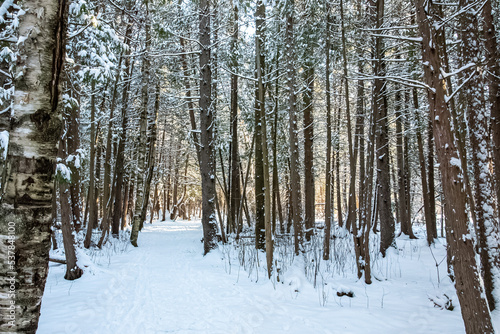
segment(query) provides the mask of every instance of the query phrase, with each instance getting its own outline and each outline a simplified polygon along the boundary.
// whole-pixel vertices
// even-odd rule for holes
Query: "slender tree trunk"
[[[144,185],[146,157],[146,145],[148,122],[148,107],[149,95],[148,90],[150,78],[150,66],[149,57],[150,37],[149,4],[148,0],[144,0],[145,8],[145,46],[142,67],[142,91],[141,89],[142,104],[139,123],[140,130],[139,131],[138,153],[137,162],[138,160],[137,177],[136,199],[132,227],[132,231],[130,239],[133,246],[137,247],[138,230],[143,223],[140,219],[142,214],[141,209],[145,200],[145,197],[150,195],[144,192]]]
[[[122,214],[121,223],[120,229],[123,230],[128,226],[128,222],[127,220],[129,203],[130,195],[131,182],[132,177],[128,175],[125,176],[124,185],[124,194],[123,198],[124,198],[122,210]]]
[[[71,179],[71,183],[69,187],[71,203],[71,214],[74,227],[76,232],[79,232],[82,223],[81,214],[81,210],[80,167],[80,161],[81,155],[77,152],[80,147],[80,133],[79,129],[80,123],[80,113],[79,106],[75,105],[72,105],[69,111],[69,115],[67,143],[67,153],[73,156],[72,164],[73,164]]]
[[[111,204],[110,202],[111,182],[111,170],[112,150],[113,132],[114,112],[116,105],[116,99],[118,95],[118,85],[120,78],[123,57],[120,56],[118,67],[115,78],[114,85],[110,107],[110,112],[107,131],[106,144],[105,158],[104,165],[103,188],[103,217],[107,216],[107,211]],[[102,221],[100,225],[103,225]]]
[[[99,219],[99,206],[103,204],[99,201],[100,194],[99,196],[100,190],[100,181],[102,153],[102,146],[100,142],[99,144],[99,133],[97,133],[96,140],[96,155],[95,176],[95,180],[94,189],[95,199],[96,203],[94,207],[94,214],[96,218],[96,224],[95,226],[97,229],[98,225],[97,223]]]
[[[349,231],[356,220],[356,174],[357,152],[353,152],[353,142],[351,124],[350,102],[349,91],[348,70],[347,65],[348,61],[347,57],[345,28],[343,2],[342,0],[340,2],[341,27],[342,41],[343,68],[344,84],[345,104],[348,140],[349,168],[349,195],[347,211],[346,227]]]
[[[271,278],[273,267],[273,242],[271,216],[271,190],[269,178],[269,158],[267,136],[267,125],[265,105],[264,73],[265,61],[264,55],[265,33],[264,22],[266,18],[265,10],[265,6],[262,0],[257,0],[257,5],[255,14],[256,28],[256,67],[258,82],[258,95],[261,126],[263,166],[264,204],[264,215],[265,243],[268,278]]]
[[[276,234],[276,212],[280,225],[280,232],[284,234],[284,224],[282,211],[282,207],[280,195],[279,181],[278,164],[277,139],[278,128],[279,108],[279,77],[277,74],[275,82],[275,96],[274,115],[272,131],[272,140],[273,162],[273,173],[272,177],[273,187],[272,215],[273,234]],[[278,70],[279,66],[278,62],[279,60],[279,49],[276,56],[276,67]]]
[[[260,91],[258,82],[255,87],[255,104],[254,108],[255,118],[255,156],[254,167],[255,181],[254,185],[255,189],[255,205],[256,209],[255,214],[255,247],[258,249],[265,249],[265,194],[264,190],[265,186],[264,181],[264,162],[262,138],[263,137],[262,122],[263,124],[261,108],[265,108],[264,101],[260,101]],[[264,54],[263,52],[259,54],[256,49],[255,64],[255,78],[258,80],[259,63],[264,63]],[[256,36],[256,44],[257,46],[259,36]]]
[[[89,217],[84,245],[85,248],[89,248],[91,243],[93,229],[97,227],[96,193],[95,190],[95,154],[96,134],[95,113],[96,115],[95,96],[95,83],[93,80],[92,85],[91,106],[90,129],[90,155],[89,178],[88,203],[88,207]]]
[[[332,156],[333,161],[332,165],[335,165],[336,173],[336,191],[337,213],[337,217],[338,227],[344,227],[343,220],[342,203],[341,188],[340,175],[341,171],[340,166],[340,150],[339,139],[338,135],[340,130],[340,124],[341,110],[342,109],[338,108],[336,118],[336,130],[337,136],[335,146],[335,150]]]
[[[232,57],[231,62],[233,74],[231,74],[231,95],[230,99],[231,115],[231,163],[230,172],[231,176],[230,201],[230,211],[228,223],[228,229],[229,227],[229,222],[232,224],[230,228],[235,232],[237,223],[236,218],[238,217],[240,208],[239,205],[241,194],[239,162],[238,114],[238,77],[236,74],[238,67],[238,57],[237,57],[239,29],[238,14],[238,6],[232,4],[233,12],[232,25],[233,23],[233,32],[231,41]]]
[[[175,220],[177,216],[177,212],[178,208],[177,206],[178,202],[178,197],[177,199],[178,192],[179,170],[179,158],[178,153],[176,153],[175,156],[174,168],[174,172],[172,198],[172,208],[170,212],[170,220]],[[179,152],[181,147],[181,143],[179,141],[178,143],[176,152]]]
[[[330,256],[330,244],[331,232],[332,212],[333,214],[332,205],[332,167],[331,163],[332,147],[332,133],[331,110],[331,95],[330,72],[330,27],[331,23],[330,4],[331,3],[327,2],[326,13],[326,28],[325,33],[326,43],[325,47],[326,57],[325,65],[326,95],[326,137],[327,135],[326,144],[326,168],[325,172],[326,176],[325,187],[325,230],[324,234],[323,257],[324,261],[329,260]]]
[[[295,63],[294,28],[294,15],[295,7],[294,0],[288,0],[286,4],[286,29],[285,33],[287,61],[287,84],[289,95],[289,103],[288,107],[289,117],[289,133],[290,165],[290,180],[291,206],[293,214],[292,219],[294,234],[295,254],[298,255],[303,243],[303,226],[302,215],[301,190],[299,168],[299,151],[296,103]]]
[[[376,127],[376,156],[378,176],[377,175],[378,199],[378,205],[380,224],[381,238],[380,251],[384,257],[387,249],[395,244],[395,226],[391,206],[391,186],[389,156],[390,152],[389,147],[387,119],[388,114],[387,109],[386,84],[381,77],[385,76],[384,47],[381,37],[375,37],[375,50],[374,73],[375,77],[374,90],[374,108]],[[376,2],[374,15],[375,21],[375,28],[379,29],[383,26],[384,9],[385,5],[383,0]]]
[[[202,182],[202,220],[204,239],[204,254],[217,247],[216,240],[217,222],[215,216],[216,184],[215,185],[216,163],[214,153],[214,129],[213,124],[215,120],[211,108],[212,90],[211,59],[210,22],[210,5],[208,0],[200,0],[199,30],[201,51],[199,59],[200,75],[200,97],[199,101],[200,115],[200,130],[201,134],[200,139],[200,170]]]
[[[308,242],[314,233],[315,217],[315,193],[314,170],[314,154],[313,149],[314,131],[313,108],[314,76],[314,68],[312,63],[306,65],[305,75],[306,77],[306,90],[303,95],[304,105],[305,105],[304,114],[304,181],[305,220],[306,235],[306,239]],[[314,53],[313,47],[309,46],[310,55]]]
[[[405,161],[405,156],[407,153],[407,145],[404,144],[403,123],[406,116],[401,113],[401,107],[403,103],[399,85],[395,85],[395,101],[396,133],[396,156],[398,183],[398,203],[401,232],[402,233],[408,236],[412,239],[416,238],[413,232],[411,225],[410,209],[408,206],[409,202],[408,181],[407,177],[408,170],[407,161]]]
[[[419,114],[419,108],[418,97],[417,92],[415,87],[412,91],[413,95],[413,103],[415,111],[417,121],[416,130],[416,134],[418,149],[420,168],[422,188],[422,194],[424,205],[424,211],[426,226],[427,241],[429,246],[433,244],[435,239],[438,237],[437,234],[436,224],[433,225],[431,215],[431,210],[428,186],[426,163],[424,152],[423,141],[421,131],[422,126]]]
[[[147,156],[147,170],[146,177],[144,183],[144,198],[140,212],[141,214],[140,219],[141,225],[139,226],[139,230],[142,229],[142,223],[146,220],[147,210],[149,202],[150,193],[151,185],[154,173],[156,154],[157,126],[157,122],[160,105],[160,84],[159,79],[157,79],[155,97],[155,101],[152,118],[150,124],[149,134],[147,142],[148,151]],[[135,241],[137,243],[138,232],[134,224],[131,235],[131,241]],[[132,243],[135,247],[134,242]]]
[[[126,56],[125,58],[125,67],[124,71],[125,75],[123,80],[125,83],[122,94],[122,108],[121,115],[122,119],[121,130],[119,137],[118,146],[116,150],[115,177],[115,193],[113,214],[112,227],[112,234],[118,237],[120,226],[120,220],[122,217],[122,202],[123,198],[122,196],[123,178],[125,170],[124,161],[125,157],[124,156],[126,136],[126,132],[128,123],[128,116],[129,95],[133,65],[131,65],[130,57]],[[131,38],[133,25],[130,21],[127,25],[125,37],[126,43],[130,46],[130,40]],[[126,55],[130,55],[130,47],[129,47],[126,52]],[[130,19],[126,19],[127,23]]]
[[[75,242],[73,234],[70,199],[70,191],[69,186],[71,179],[65,179],[66,175],[60,174],[58,177],[60,206],[61,210],[61,227],[63,238],[63,242],[66,261],[66,273],[64,278],[68,280],[74,280],[80,278],[84,272],[77,266],[77,259],[75,249]],[[57,165],[66,169],[69,169],[65,164],[67,157],[67,152],[65,142],[67,138],[65,134],[68,125],[63,123],[63,129],[61,138],[59,144],[59,158],[63,161]],[[64,115],[63,118],[68,119],[68,115]],[[73,177],[72,173],[69,177]]]

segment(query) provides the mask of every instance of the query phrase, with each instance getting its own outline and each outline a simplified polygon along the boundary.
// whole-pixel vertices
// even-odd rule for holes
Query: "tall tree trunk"
[[[332,205],[332,167],[331,163],[332,147],[332,133],[331,110],[331,95],[330,72],[330,27],[331,23],[330,4],[327,0],[326,15],[326,26],[325,33],[326,43],[325,47],[326,57],[325,65],[326,95],[326,137],[327,135],[326,144],[326,168],[325,172],[326,176],[325,187],[325,230],[324,234],[323,257],[324,261],[329,260],[330,256],[330,244],[331,232],[332,212],[333,214]]]
[[[116,73],[114,85],[110,107],[110,112],[107,130],[106,145],[104,166],[103,187],[103,217],[108,216],[107,212],[109,207],[111,207],[110,199],[111,187],[111,170],[112,150],[113,132],[114,112],[116,105],[116,99],[118,95],[118,85],[120,78],[123,56],[121,55],[119,60],[118,67]],[[103,222],[100,223],[103,225]]]
[[[481,66],[477,60],[480,51],[479,29],[473,2],[469,0],[460,0],[460,6],[464,11],[461,18],[462,40],[467,47],[462,47],[460,60],[462,68],[471,64],[475,65],[462,71],[463,93],[467,98],[466,110],[470,144],[473,153],[471,157],[474,179],[474,195],[476,226],[481,264],[481,270],[487,299],[491,310],[495,308],[495,299],[493,294],[494,284],[494,272],[499,272],[500,264],[498,224],[494,215],[494,206],[489,165],[489,138],[484,96],[484,84]]]
[[[484,42],[486,48],[487,66],[486,77],[488,81],[489,93],[490,111],[492,134],[492,147],[494,166],[494,180],[497,202],[497,210],[500,210],[500,78],[500,66],[498,62],[500,55],[498,47],[491,0],[486,0],[482,13],[483,18]]]
[[[122,213],[121,223],[120,230],[124,230],[128,225],[128,219],[127,221],[129,203],[130,197],[130,190],[133,177],[127,173],[124,178],[124,189]]]
[[[255,181],[254,185],[255,199],[255,205],[256,209],[255,214],[255,247],[258,249],[265,249],[265,199],[264,168],[264,162],[262,138],[263,137],[262,122],[263,124],[261,108],[265,108],[264,101],[261,101],[260,96],[260,91],[258,83],[256,83],[255,90],[255,104],[254,108],[255,118],[255,154],[254,169]],[[259,63],[264,63],[264,52],[259,54],[256,49],[255,62],[255,78],[258,80]],[[256,46],[258,42],[258,36],[256,36]]]
[[[178,199],[177,197],[178,193],[179,171],[179,152],[181,148],[181,144],[179,140],[177,147],[175,157],[174,168],[174,172],[172,198],[172,208],[170,214],[170,220],[175,220],[177,216],[178,204]]]
[[[141,213],[141,209],[146,196],[150,196],[144,192],[144,177],[146,158],[146,145],[148,121],[148,107],[149,95],[148,90],[150,79],[150,70],[149,55],[150,39],[149,4],[148,0],[143,1],[146,9],[145,16],[145,43],[142,67],[142,81],[141,83],[142,89],[141,93],[142,97],[142,104],[139,123],[140,130],[139,132],[138,153],[137,162],[138,160],[136,198],[132,227],[132,231],[130,239],[132,244],[137,247],[138,232],[144,221],[140,221]]]
[[[267,137],[267,125],[265,103],[264,74],[265,60],[264,56],[265,34],[264,22],[266,18],[265,10],[265,6],[262,0],[257,0],[257,5],[255,14],[256,28],[256,63],[258,83],[258,95],[260,114],[261,126],[263,166],[264,204],[264,217],[266,260],[267,266],[268,278],[271,278],[273,267],[273,242],[271,216],[271,190],[269,178],[269,157]]]
[[[126,50],[125,67],[124,71],[125,75],[123,81],[125,83],[122,94],[122,106],[121,115],[122,119],[121,128],[119,136],[118,146],[116,150],[115,177],[115,193],[113,214],[112,227],[112,233],[114,236],[118,236],[120,228],[120,221],[122,217],[122,205],[123,196],[122,192],[123,182],[123,178],[125,171],[125,158],[124,154],[125,149],[126,133],[128,122],[129,93],[130,89],[133,65],[131,65],[130,57],[127,56],[130,54],[130,47]],[[130,18],[127,19],[125,38],[127,45],[130,45],[130,41],[132,33],[133,24],[130,22]]]
[[[346,117],[348,140],[349,168],[349,192],[347,212],[346,227],[349,231],[356,220],[356,174],[357,152],[353,152],[353,142],[351,124],[350,102],[349,91],[348,70],[347,65],[348,61],[347,57],[345,27],[344,16],[343,1],[341,0],[340,3],[341,28],[342,40],[343,71]]]
[[[437,228],[435,222],[433,226],[431,215],[430,196],[428,188],[427,171],[426,166],[426,162],[424,154],[424,149],[422,135],[421,130],[422,126],[419,114],[420,113],[419,108],[418,97],[416,88],[412,88],[413,99],[413,103],[415,111],[417,123],[416,126],[416,134],[418,149],[419,160],[421,177],[422,189],[422,194],[424,205],[424,212],[426,227],[427,241],[429,246],[433,244],[435,239],[437,238]]]
[[[273,195],[272,202],[272,213],[273,235],[276,234],[276,213],[279,219],[280,227],[280,232],[283,233],[285,232],[280,194],[279,182],[278,163],[277,140],[278,127],[279,109],[279,77],[280,76],[276,75],[275,84],[275,94],[274,99],[275,99],[273,124],[272,131],[273,170],[272,181],[273,185],[272,186]],[[279,67],[279,48],[276,56],[276,69],[280,68]]]
[[[9,168],[0,205],[0,234],[3,240],[0,246],[0,253],[2,257],[1,273],[2,279],[0,285],[2,292],[8,292],[12,284],[16,285],[15,299],[10,298],[9,293],[3,293],[0,299],[1,331],[14,331],[20,333],[33,333],[37,330],[41,302],[47,275],[51,233],[50,229],[53,188],[54,163],[57,153],[57,141],[61,132],[61,123],[57,108],[59,96],[59,77],[63,66],[67,16],[67,3],[52,0],[36,1],[23,1],[24,15],[19,17],[19,38],[14,101],[13,118],[10,127],[7,161]],[[40,15],[39,8],[44,8],[43,15]]]
[[[80,161],[81,155],[77,152],[80,147],[80,133],[79,129],[80,123],[80,110],[78,105],[72,105],[69,111],[69,116],[67,142],[67,153],[73,156],[72,163],[73,165],[71,169],[72,173],[71,178],[71,182],[69,186],[71,205],[71,215],[76,233],[80,230],[82,222],[81,215],[81,200],[80,177],[80,165]]]
[[[387,117],[387,107],[386,86],[385,82],[381,77],[385,76],[384,47],[381,37],[375,37],[375,50],[374,73],[375,77],[374,90],[374,108],[376,127],[376,154],[377,168],[378,206],[381,236],[380,251],[384,257],[387,249],[395,244],[395,226],[391,206],[391,186],[389,156],[390,152],[389,147]],[[375,10],[374,16],[375,20],[375,28],[379,29],[383,26],[384,9],[385,5],[383,0],[377,2],[373,5]]]
[[[335,139],[335,149],[332,158],[333,161],[332,166],[335,166],[336,172],[336,181],[335,179],[336,187],[336,191],[337,213],[337,221],[339,227],[343,227],[343,218],[342,203],[341,188],[340,175],[341,171],[340,166],[340,148],[339,139],[340,139],[338,135],[340,130],[340,126],[341,110],[339,107],[336,114],[336,127],[335,131],[337,135]]]
[[[405,161],[405,154],[407,154],[407,144],[405,148],[404,139],[403,126],[405,115],[401,113],[401,107],[403,104],[401,90],[398,84],[394,88],[396,92],[394,104],[396,121],[396,156],[398,183],[398,200],[397,204],[399,209],[399,213],[401,233],[407,235],[412,239],[416,238],[413,232],[411,225],[410,209],[408,206],[409,202],[408,181],[407,177],[408,167]]]
[[[372,196],[373,166],[373,149],[371,137],[369,138],[368,159],[368,163],[365,162],[365,110],[364,96],[365,94],[364,80],[357,80],[356,119],[354,145],[354,153],[357,158],[358,154],[360,159],[359,166],[359,175],[360,175],[358,196],[359,206],[359,229],[358,222],[353,221],[353,235],[355,247],[357,246],[359,254],[357,264],[359,279],[364,274],[366,284],[371,284],[371,269],[369,249],[369,237],[371,229],[371,216],[367,212],[371,207]],[[364,53],[362,47],[358,47],[358,73],[364,74]],[[363,13],[361,1],[357,1],[356,5],[358,13],[357,18],[358,22],[362,23],[364,13]],[[357,37],[359,43],[365,37],[360,30]],[[369,121],[373,120],[372,114]]]
[[[94,214],[96,218],[96,223],[95,227],[98,227],[97,220],[98,222],[99,216],[99,207],[102,203],[99,201],[100,185],[100,181],[102,154],[102,146],[100,142],[99,141],[99,132],[97,132],[96,137],[96,155],[95,176],[95,180],[94,189],[95,199],[96,203],[94,207]]]
[[[305,219],[306,239],[308,242],[314,233],[315,217],[315,193],[314,170],[314,155],[313,148],[314,132],[313,109],[314,76],[314,68],[312,63],[306,64],[306,70],[304,71],[306,79],[306,90],[303,95],[303,99],[305,107],[303,116],[304,136],[304,183]],[[308,46],[310,54],[314,53],[313,46]]]
[[[160,105],[160,82],[158,78],[157,79],[155,97],[155,102],[154,107],[150,124],[149,134],[147,142],[148,151],[147,154],[147,170],[146,177],[144,183],[144,198],[141,209],[141,214],[140,219],[141,225],[139,226],[139,230],[142,229],[142,225],[146,218],[149,201],[151,185],[154,173],[156,154],[157,126],[157,122]],[[138,231],[133,228],[131,236],[131,240],[135,240],[137,242]]]
[[[66,134],[68,123],[63,122],[63,128],[59,144],[59,153],[58,155],[61,160],[61,162],[57,164],[56,173],[59,169],[62,172],[58,175],[59,192],[59,196],[61,212],[61,227],[63,238],[64,249],[66,261],[66,273],[64,278],[68,280],[74,280],[80,278],[84,272],[77,266],[77,259],[75,249],[75,242],[73,233],[72,220],[70,201],[70,192],[69,185],[71,181],[72,174],[68,175],[63,174],[68,168],[65,163],[67,158],[67,152],[65,142],[67,138]],[[64,115],[64,120],[68,120],[68,115]],[[70,179],[66,179],[69,175]]]
[[[231,222],[231,228],[234,233],[237,223],[236,218],[238,217],[240,208],[239,205],[241,194],[239,162],[239,149],[238,126],[238,77],[236,74],[238,67],[238,57],[237,57],[239,29],[238,14],[238,6],[232,4],[233,14],[232,23],[233,27],[231,43],[232,56],[231,61],[232,68],[231,81],[231,95],[230,99],[231,117],[231,163],[230,172],[231,176],[230,199],[230,210],[228,223]]]
[[[95,187],[95,161],[96,129],[95,118],[96,110],[95,93],[95,81],[92,81],[91,88],[92,86],[91,105],[90,130],[90,155],[89,178],[88,201],[88,207],[89,217],[84,245],[85,248],[89,248],[91,243],[93,229],[97,227],[97,215],[96,204],[97,206]]]
[[[494,168],[494,182],[497,199],[497,213],[500,208],[500,78],[500,66],[498,62],[500,55],[497,42],[491,0],[486,0],[483,10],[485,40],[485,44],[487,53],[487,74],[486,78],[488,82],[492,136],[492,140]],[[489,255],[489,259],[492,267],[496,267],[496,271],[500,266],[500,255],[498,251],[498,239],[496,245],[489,245],[491,255],[496,248],[497,251],[496,256]],[[500,300],[493,300],[491,294],[491,288],[486,283],[486,292],[488,296],[489,305],[491,310],[495,309],[499,306]],[[500,227],[497,220],[492,221],[493,226],[489,230],[485,228],[485,237],[490,238],[493,231],[499,233]],[[495,283],[496,290],[500,289],[499,277]],[[492,275],[491,272],[487,274],[483,264],[484,275],[488,276]]]
[[[298,131],[296,111],[295,55],[294,36],[294,13],[295,9],[294,0],[288,0],[286,4],[286,24],[285,39],[287,59],[287,84],[289,95],[289,103],[288,107],[289,117],[289,133],[290,165],[290,183],[292,216],[292,220],[294,231],[295,254],[298,255],[303,243],[303,226],[302,215],[301,190],[299,168],[299,154]]]
[[[446,199],[445,211],[448,218],[446,228],[450,251],[456,280],[455,284],[467,333],[494,333],[488,308],[476,263],[474,247],[468,226],[468,219],[466,210],[467,196],[462,176],[462,167],[450,121],[451,117],[446,101],[446,88],[445,80],[439,70],[442,66],[439,47],[436,41],[436,33],[432,18],[435,11],[434,5],[422,0],[416,0],[417,21],[422,39],[422,59],[424,63],[424,76],[426,84],[430,87],[428,91],[428,100],[430,108],[437,153],[442,179],[443,192]]]
[[[199,39],[201,50],[199,59],[200,75],[200,97],[199,101],[200,115],[200,141],[199,160],[202,183],[202,222],[204,238],[204,254],[217,247],[216,240],[217,222],[215,216],[216,185],[215,181],[216,169],[216,163],[214,153],[214,116],[211,109],[212,89],[211,59],[210,22],[210,4],[208,0],[200,0],[199,6],[200,10],[199,19]]]

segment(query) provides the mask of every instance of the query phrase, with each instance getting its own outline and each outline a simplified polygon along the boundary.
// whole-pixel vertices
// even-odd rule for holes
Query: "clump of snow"
[[[8,148],[9,139],[9,135],[8,131],[0,131],[0,158],[6,161]]]
[[[457,158],[454,157],[450,159],[450,164],[451,166],[455,166],[461,168],[461,161]]]
[[[69,168],[64,164],[62,163],[58,163],[56,167],[56,175],[66,182],[71,182],[71,172]]]

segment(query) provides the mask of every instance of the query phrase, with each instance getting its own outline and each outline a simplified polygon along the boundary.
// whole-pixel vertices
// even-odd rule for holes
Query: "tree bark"
[[[89,178],[88,201],[88,207],[89,217],[84,245],[85,248],[89,248],[91,243],[93,229],[97,227],[97,219],[95,183],[95,155],[96,133],[95,116],[96,112],[95,99],[95,95],[94,92],[91,96],[91,106],[90,129],[90,155]],[[95,82],[93,81],[91,85],[93,93],[95,90]]]
[[[64,278],[68,280],[74,280],[80,278],[84,272],[77,266],[77,259],[75,249],[75,242],[73,234],[72,219],[70,201],[70,193],[69,184],[71,183],[71,179],[65,179],[66,175],[58,175],[59,195],[61,214],[61,227],[63,238],[63,242],[66,261],[66,273]],[[67,152],[65,142],[68,138],[65,134],[68,129],[64,129],[69,125],[63,123],[63,128],[59,144],[59,153],[58,155],[61,160],[60,164],[67,168],[69,167],[65,164],[67,157]],[[64,119],[68,119],[68,115],[64,115]],[[71,173],[69,177],[74,177]]]
[[[59,97],[59,77],[63,66],[67,16],[67,2],[54,0],[34,1],[28,0],[23,2],[24,14],[19,19],[18,31],[23,40],[19,39],[13,114],[9,136],[9,147],[7,157],[9,168],[0,205],[0,254],[2,258],[0,288],[3,293],[0,298],[0,313],[3,320],[0,326],[0,332],[34,333],[37,329],[41,302],[47,275],[51,231],[50,231],[53,188],[54,163],[57,152],[57,141],[61,132],[61,123],[57,108]],[[12,284],[16,285],[15,298],[8,293]]]
[[[315,192],[314,169],[314,154],[313,149],[314,131],[313,108],[314,76],[314,68],[312,63],[304,65],[306,66],[305,74],[306,84],[306,90],[303,95],[303,99],[305,107],[303,116],[304,136],[304,188],[305,220],[304,218],[306,232],[305,235],[308,242],[314,234],[315,216]],[[314,53],[313,47],[309,45],[308,49],[311,55]]]
[[[500,79],[500,66],[497,61],[500,57],[500,53],[497,40],[492,7],[491,0],[486,0],[482,11],[484,35],[484,44],[486,48],[487,69],[486,74],[486,78],[488,82],[489,92],[490,111],[492,135],[492,149],[493,155],[495,188],[497,200],[497,211],[500,207]]]
[[[301,192],[300,176],[299,171],[299,151],[296,103],[295,63],[294,28],[294,15],[295,7],[294,0],[288,0],[286,4],[286,26],[285,37],[287,60],[287,86],[289,95],[288,99],[289,125],[290,172],[290,189],[292,216],[291,218],[294,230],[294,236],[295,254],[298,255],[302,247],[303,239],[303,226],[302,215]]]
[[[482,76],[482,69],[477,60],[477,56],[480,52],[479,29],[473,2],[469,0],[460,0],[460,6],[464,11],[461,18],[462,39],[467,47],[462,47],[460,61],[462,68],[470,64],[475,64],[461,72],[464,92],[462,92],[467,98],[466,110],[469,133],[469,139],[472,151],[471,159],[474,178],[474,194],[476,227],[481,265],[481,270],[486,295],[490,309],[494,310],[496,301],[493,293],[495,276],[494,272],[499,272],[500,264],[498,222],[494,214],[494,207],[489,158],[489,138],[484,96],[484,82]]]
[[[215,181],[216,167],[216,163],[214,153],[214,116],[211,105],[212,95],[211,52],[210,29],[210,16],[211,12],[209,0],[200,0],[199,6],[200,10],[199,19],[199,39],[201,50],[199,59],[200,75],[200,97],[199,101],[200,117],[200,130],[201,134],[200,139],[200,170],[202,182],[202,222],[204,238],[204,254],[217,247],[216,240],[217,223],[215,213],[216,187]]]
[[[265,6],[262,0],[257,0],[257,5],[255,14],[256,28],[256,65],[258,84],[258,95],[261,126],[263,166],[264,206],[264,221],[265,239],[266,259],[268,278],[271,278],[273,267],[273,245],[271,214],[271,190],[269,178],[269,159],[267,135],[267,125],[265,103],[264,74],[265,60],[264,56],[265,34],[264,22],[266,18],[265,10]]]
[[[343,70],[345,107],[346,115],[346,123],[348,138],[349,170],[349,192],[346,223],[346,227],[349,231],[356,220],[356,174],[357,152],[353,152],[353,142],[351,124],[349,89],[348,72],[347,64],[348,60],[347,57],[344,15],[343,2],[344,1],[340,0],[340,6],[341,26],[342,44]]]
[[[115,192],[112,225],[112,233],[114,236],[118,236],[120,228],[120,221],[122,217],[123,193],[122,195],[123,180],[125,169],[125,161],[124,153],[125,149],[126,133],[128,122],[129,93],[130,89],[132,73],[132,67],[129,55],[130,53],[130,43],[133,25],[130,21],[130,17],[126,19],[127,25],[125,36],[125,40],[128,46],[126,53],[127,57],[125,57],[125,67],[124,71],[125,75],[123,80],[125,83],[122,94],[122,106],[121,115],[122,119],[121,130],[119,137],[118,146],[116,150],[115,177]]]
[[[231,94],[230,98],[231,118],[231,163],[230,172],[231,176],[230,197],[230,210],[228,222],[228,228],[230,228],[232,232],[236,232],[236,226],[240,222],[236,222],[236,219],[239,215],[239,204],[241,196],[239,161],[239,149],[238,126],[238,77],[236,74],[238,67],[238,57],[237,57],[239,28],[238,15],[238,6],[232,4],[233,14],[232,23],[233,27],[231,43],[232,56],[231,61],[232,68],[231,81]]]
[[[325,228],[324,233],[323,256],[324,261],[329,260],[330,256],[330,244],[331,232],[332,212],[333,214],[332,205],[332,167],[331,163],[332,149],[332,133],[331,110],[331,95],[330,72],[330,27],[331,23],[330,4],[331,3],[327,2],[326,15],[326,28],[325,34],[326,44],[325,48],[326,54],[325,66],[326,96],[326,133],[327,137],[326,148],[326,168],[325,175],[326,173],[325,190]]]
[[[380,251],[384,257],[388,248],[395,245],[395,226],[391,206],[391,186],[389,156],[390,152],[389,147],[387,119],[387,107],[386,86],[385,82],[381,77],[385,76],[384,47],[381,37],[375,37],[375,50],[374,73],[375,77],[374,90],[374,107],[376,130],[375,134],[376,144],[377,177],[378,197],[378,211],[380,223],[381,238]],[[373,5],[375,10],[374,16],[375,20],[375,28],[380,29],[383,24],[385,2],[382,0]]]
[[[447,219],[446,231],[456,280],[455,284],[467,333],[494,333],[490,315],[477,268],[473,243],[468,226],[468,216],[465,210],[467,199],[466,189],[463,183],[461,163],[450,122],[451,116],[446,103],[446,84],[439,70],[442,66],[439,46],[436,42],[436,32],[433,23],[432,16],[435,12],[433,5],[423,0],[416,0],[417,21],[422,39],[422,59],[424,63],[424,77],[426,84],[430,87],[427,91],[437,153],[442,179],[443,192],[446,199],[446,204],[445,208]]]

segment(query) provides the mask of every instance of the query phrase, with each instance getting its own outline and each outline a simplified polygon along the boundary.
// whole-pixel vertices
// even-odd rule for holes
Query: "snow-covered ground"
[[[416,240],[398,239],[399,252],[393,252],[385,259],[375,261],[373,272],[378,279],[368,286],[357,280],[351,271],[342,275],[323,275],[315,289],[304,273],[304,260],[297,260],[281,275],[279,283],[273,283],[265,278],[265,267],[248,274],[239,266],[238,257],[242,254],[224,247],[202,257],[201,226],[200,221],[177,221],[148,223],[139,238],[140,248],[128,247],[126,242],[118,243],[105,251],[80,253],[80,265],[86,265],[85,274],[76,281],[64,281],[65,266],[51,263],[43,299],[38,334],[137,334],[172,333],[187,334],[276,333],[319,334],[350,333],[465,333],[456,294],[446,275],[445,251],[441,244],[433,247],[432,252],[438,263],[445,259],[438,267],[440,278],[439,287],[435,262],[429,248],[423,239]],[[455,307],[453,311],[437,309],[430,300],[444,294],[450,297]],[[354,298],[337,296],[337,291],[353,291]],[[497,330],[500,330],[500,314],[496,310],[494,317]]]

